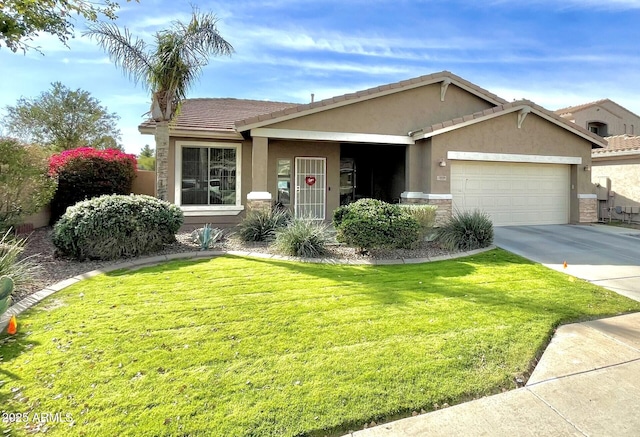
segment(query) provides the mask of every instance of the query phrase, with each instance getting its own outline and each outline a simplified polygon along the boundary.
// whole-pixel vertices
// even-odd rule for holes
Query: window
[[[218,143],[176,142],[176,204],[180,205],[184,211],[201,212],[232,209],[240,211],[240,175],[239,170],[240,156],[240,146],[236,144]]]
[[[605,137],[607,136],[607,124],[600,122],[589,122],[587,125],[588,130],[593,133],[600,136]]]
[[[290,196],[291,176],[291,159],[277,159],[277,202],[285,206],[290,206],[291,202]]]

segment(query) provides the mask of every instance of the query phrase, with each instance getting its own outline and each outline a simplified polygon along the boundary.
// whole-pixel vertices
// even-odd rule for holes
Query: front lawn
[[[225,256],[205,261],[177,261],[153,267],[98,276],[57,293],[20,317],[20,333],[14,338],[0,337],[0,400],[2,413],[29,413],[26,423],[11,424],[12,435],[24,435],[35,427],[48,427],[47,435],[74,436],[112,435],[151,436],[259,436],[338,435],[369,422],[389,419],[515,387],[514,377],[526,374],[535,358],[546,344],[557,324],[640,310],[640,303],[527,261],[500,249],[471,257],[427,264],[387,266],[346,266],[307,264]],[[33,421],[44,413],[60,413],[47,423]]]

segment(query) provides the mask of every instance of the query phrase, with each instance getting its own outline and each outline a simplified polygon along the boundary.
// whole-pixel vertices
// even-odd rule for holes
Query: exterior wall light
[[[592,168],[588,165],[585,165],[584,167],[584,171],[590,171],[591,169]]]
[[[446,167],[447,164],[446,163],[445,159],[440,159],[439,162],[439,166],[442,167]]]

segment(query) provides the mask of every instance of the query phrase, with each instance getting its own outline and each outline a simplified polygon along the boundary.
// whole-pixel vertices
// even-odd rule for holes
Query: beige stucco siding
[[[276,200],[277,186],[277,159],[290,159],[292,164],[291,197],[291,207],[293,207],[295,200],[295,157],[317,157],[326,158],[327,183],[326,200],[326,219],[331,221],[332,213],[339,205],[340,149],[340,143],[322,142],[301,142],[277,140],[269,140],[269,147],[268,170],[267,182],[269,191],[272,195],[274,201]]]
[[[440,101],[441,85],[438,83],[367,100],[271,125],[265,127],[297,130],[398,135],[405,135],[409,132],[446,120],[453,119],[489,108],[493,105],[453,85],[449,85],[444,102]]]
[[[629,134],[636,135],[640,134],[640,117],[616,105],[609,102],[602,102],[596,106],[592,106],[579,111],[572,114],[570,119],[583,128],[587,128],[587,124],[591,122],[601,122],[608,125],[607,136],[616,135]]]
[[[582,169],[591,163],[591,143],[560,127],[553,124],[534,114],[529,114],[520,129],[517,128],[518,113],[510,113],[484,122],[475,124],[433,137],[431,143],[431,166],[426,172],[429,176],[424,188],[426,192],[447,194],[451,193],[450,160],[445,168],[438,166],[439,160],[446,158],[449,151],[496,153],[532,155],[582,157],[582,165],[571,165],[571,185],[570,218],[573,223],[579,221],[578,194],[590,194],[596,192],[590,180],[590,173]]]
[[[594,183],[600,181],[602,177],[608,177],[611,181],[611,190],[615,193],[612,206],[640,206],[640,156],[634,156],[627,159],[605,160],[594,160],[592,167],[592,179]]]

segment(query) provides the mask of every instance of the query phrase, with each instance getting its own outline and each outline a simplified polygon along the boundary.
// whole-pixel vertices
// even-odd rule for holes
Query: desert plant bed
[[[1,372],[0,399],[3,411],[18,413],[59,413],[59,421],[2,423],[15,436],[27,435],[38,427],[50,436],[116,435],[145,436],[193,435],[250,436],[340,435],[374,421],[380,422],[510,389],[526,377],[557,325],[640,310],[640,304],[589,283],[559,273],[498,249],[466,258],[423,264],[364,266],[301,263],[227,256],[198,261],[175,261],[151,267],[99,275],[58,292],[19,317],[19,333],[12,338],[0,333]]]

